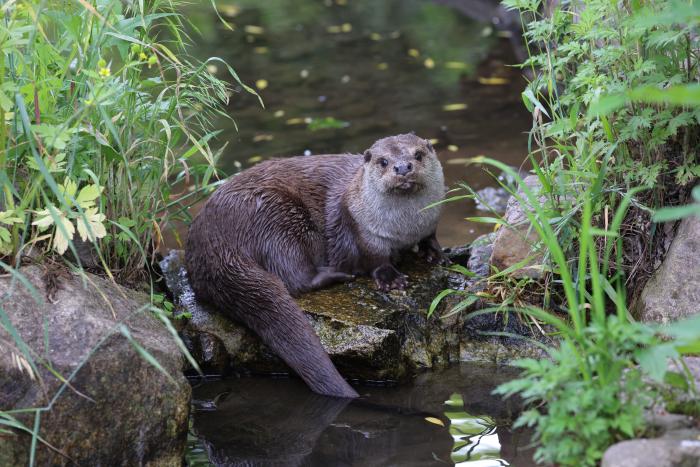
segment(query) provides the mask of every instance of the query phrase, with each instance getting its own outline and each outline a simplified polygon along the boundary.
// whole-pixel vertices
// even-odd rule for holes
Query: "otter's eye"
[[[384,158],[380,158],[378,162],[382,167],[386,167],[388,165],[388,161]]]
[[[425,152],[418,150],[420,151],[416,151],[415,155],[415,159],[418,161],[421,161],[425,154],[423,153]]]

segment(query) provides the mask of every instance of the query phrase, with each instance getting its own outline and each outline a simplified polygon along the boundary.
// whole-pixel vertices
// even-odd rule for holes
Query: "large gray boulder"
[[[400,380],[409,378],[426,369],[437,369],[459,360],[506,364],[516,358],[541,355],[540,348],[520,340],[482,335],[481,331],[503,331],[502,320],[496,318],[475,322],[464,318],[478,304],[447,317],[441,317],[463,297],[457,294],[447,297],[433,316],[427,317],[427,310],[437,294],[448,287],[465,292],[473,283],[441,267],[430,268],[414,257],[410,257],[399,268],[409,275],[409,286],[405,291],[379,292],[369,278],[359,278],[355,281],[306,294],[297,300],[338,369],[347,378],[365,380]],[[197,301],[187,279],[187,274],[182,266],[183,251],[174,250],[160,263],[178,309],[192,315],[181,330],[183,339],[195,358],[207,373],[224,373],[230,368],[269,373],[289,371],[282,361],[270,352],[254,334],[228,317],[224,310],[217,310]]]
[[[700,218],[693,216],[681,221],[675,237],[671,243],[669,250],[661,265],[645,286],[635,306],[635,312],[641,321],[651,322],[668,323],[700,312]]]
[[[39,435],[43,441],[37,444],[35,465],[122,465],[181,466],[186,440],[191,389],[182,372],[182,356],[166,327],[145,307],[149,302],[147,294],[129,290],[87,272],[82,278],[63,269],[32,265],[20,268],[20,272],[35,289],[32,293],[22,282],[11,276],[0,277],[1,316],[10,322],[0,329],[0,411],[46,407],[39,419]],[[0,466],[28,465],[31,437],[18,431],[0,437]],[[167,377],[141,356],[127,338],[126,332],[157,360],[171,376]],[[33,356],[38,372],[30,371],[16,338],[12,334],[19,336]],[[16,414],[20,422],[32,429],[35,419],[32,413],[26,415]]]

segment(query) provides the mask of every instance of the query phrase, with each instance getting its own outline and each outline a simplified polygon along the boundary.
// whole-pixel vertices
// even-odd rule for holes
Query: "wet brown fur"
[[[336,282],[349,280],[358,274],[371,274],[381,289],[404,288],[407,279],[392,265],[392,257],[418,242],[432,259],[441,259],[441,251],[434,236],[438,209],[420,210],[440,198],[444,193],[442,169],[430,144],[412,134],[385,138],[377,142],[363,155],[332,155],[299,157],[263,162],[233,177],[212,195],[190,227],[186,251],[186,266],[197,297],[212,303],[247,325],[317,393],[342,397],[357,397],[356,393],[336,370],[305,316],[291,297]]]

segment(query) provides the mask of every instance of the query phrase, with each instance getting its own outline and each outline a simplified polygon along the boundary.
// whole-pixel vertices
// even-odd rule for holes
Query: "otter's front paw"
[[[372,275],[378,288],[382,291],[388,291],[394,289],[402,290],[408,285],[408,277],[400,272],[392,265],[388,263],[385,263],[375,269],[372,273]]]
[[[446,266],[451,264],[451,262],[441,249],[429,248],[421,252],[423,257],[429,264],[436,265]]]
[[[429,264],[445,266],[451,264],[451,262],[444,253],[437,240],[434,234],[433,235],[425,239],[419,243],[419,255],[423,257]]]

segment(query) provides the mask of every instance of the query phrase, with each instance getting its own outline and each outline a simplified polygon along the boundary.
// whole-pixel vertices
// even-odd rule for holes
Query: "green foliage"
[[[700,7],[691,2],[666,0],[655,2],[613,3],[601,0],[587,0],[578,4],[561,3],[546,7],[540,0],[506,0],[503,5],[520,10],[526,23],[525,37],[530,44],[531,57],[522,65],[531,69],[534,77],[523,94],[523,99],[530,110],[537,110],[541,115],[534,131],[540,154],[554,159],[542,169],[542,174],[554,183],[556,171],[594,168],[604,162],[599,159],[594,165],[580,163],[585,155],[578,148],[585,141],[603,145],[601,153],[611,152],[609,180],[605,188],[644,186],[663,192],[663,183],[688,184],[700,175],[700,162],[697,157],[697,127],[700,120],[700,110],[687,106],[700,102],[697,81],[697,51],[699,44]],[[651,196],[658,202],[664,198]]]
[[[652,402],[656,392],[648,389],[642,379],[642,372],[635,364],[635,351],[656,341],[653,333],[646,326],[631,324],[611,314],[603,323],[592,323],[584,329],[583,339],[579,342],[564,340],[559,348],[550,350],[551,359],[517,361],[517,366],[524,371],[520,378],[499,386],[497,393],[507,396],[519,393],[530,407],[518,418],[516,426],[534,427],[536,440],[540,443],[534,459],[539,462],[576,466],[596,465],[607,447],[617,440],[632,437],[640,432],[643,422],[643,409]],[[543,401],[547,402],[546,408],[540,405]],[[584,362],[583,357],[591,363]]]
[[[47,254],[76,253],[74,242],[79,239],[92,243],[106,273],[123,281],[135,281],[145,276],[147,265],[161,240],[161,231],[172,218],[186,218],[186,207],[207,191],[219,156],[208,145],[216,135],[210,123],[216,115],[226,117],[222,105],[228,101],[229,86],[206,71],[208,62],[220,62],[237,81],[235,71],[216,57],[203,64],[191,61],[185,51],[185,39],[176,1],[129,2],[106,0],[67,2],[52,0],[2,3],[0,27],[0,265],[11,281],[10,288],[25,287],[37,303],[43,299],[19,268],[22,256],[38,246]],[[49,357],[28,347],[0,305],[0,322],[13,363],[40,387],[46,387],[41,379],[45,369],[62,384],[37,407],[18,407],[0,413],[0,432],[31,434],[30,465],[34,464],[37,443],[47,443],[40,435],[42,413],[49,411],[65,390],[74,390],[70,381],[110,334],[103,337],[70,376],[57,373]],[[133,313],[151,313],[161,321],[191,365],[199,369],[170,321],[173,306],[162,295],[152,294],[151,301]],[[125,325],[113,330],[129,340],[139,354],[172,381],[172,375],[136,340]],[[72,271],[84,274],[79,266]],[[239,82],[246,91],[255,92]],[[95,286],[86,279],[85,286]]]
[[[185,53],[180,16],[176,13],[177,3],[160,1],[142,3],[101,0],[94,3],[50,1],[44,2],[11,2],[3,7],[4,21],[0,22],[0,199],[0,249],[14,264],[28,246],[38,242],[62,255],[78,237],[95,245],[104,268],[127,280],[138,278],[161,239],[161,231],[172,217],[186,217],[184,206],[202,194],[201,190],[186,191],[192,185],[206,186],[215,174],[216,155],[207,144],[215,135],[209,122],[217,115],[225,116],[222,107],[230,92],[227,84],[208,73],[206,65],[192,62]]]
[[[657,398],[661,384],[689,387],[686,375],[667,371],[668,360],[699,352],[700,320],[689,320],[672,327],[657,328],[632,322],[625,300],[628,274],[642,259],[625,253],[625,239],[639,235],[643,244],[649,244],[653,230],[647,221],[651,212],[658,210],[655,219],[659,222],[697,213],[698,204],[657,210],[678,200],[666,198],[680,185],[690,187],[700,174],[697,155],[700,117],[698,82],[700,7],[688,1],[622,2],[587,0],[577,3],[534,0],[505,0],[503,5],[520,11],[531,57],[522,65],[530,69],[532,78],[522,95],[523,103],[533,115],[529,157],[541,187],[536,194],[515,175],[524,194],[510,191],[523,207],[532,229],[541,238],[539,247],[545,254],[541,266],[551,276],[543,305],[549,309],[566,310],[566,317],[534,306],[515,307],[518,312],[551,326],[560,340],[557,348],[549,349],[551,360],[523,360],[518,363],[524,371],[522,377],[498,388],[503,395],[521,394],[530,407],[516,423],[534,428],[537,461],[563,465],[596,465],[609,443],[636,435],[643,429],[642,411]],[[476,157],[466,163],[484,163],[507,172],[511,170],[498,161]],[[432,312],[443,297],[465,292],[445,290],[430,307]],[[503,218],[483,217],[477,220],[503,225]],[[503,270],[487,278],[490,287],[501,277]],[[476,312],[500,311],[502,306]],[[698,188],[692,194],[700,201]]]
[[[700,351],[700,319],[693,319],[668,327],[654,327],[630,321],[624,286],[625,278],[619,271],[611,272],[611,256],[615,248],[621,250],[620,226],[637,190],[626,193],[606,229],[593,227],[593,209],[605,178],[604,170],[593,180],[576,221],[577,255],[566,254],[556,222],[557,211],[548,202],[540,203],[542,192],[533,192],[514,171],[501,162],[481,157],[468,161],[493,166],[509,174],[520,184],[521,190],[511,192],[521,205],[532,207],[523,211],[548,253],[545,268],[556,276],[554,281],[561,290],[561,297],[556,296],[554,306],[567,311],[565,317],[534,306],[519,306],[514,310],[550,326],[559,339],[559,346],[548,350],[551,360],[522,360],[516,363],[524,370],[520,378],[499,387],[498,392],[506,396],[520,394],[531,407],[520,416],[516,425],[533,427],[537,461],[560,465],[596,465],[607,446],[616,441],[634,436],[643,430],[643,410],[658,398],[658,386],[665,381],[686,381],[685,376],[667,371],[667,361]],[[431,305],[432,312],[442,298],[457,291],[443,291]],[[471,313],[473,315],[502,310],[501,305]],[[501,274],[496,272],[489,281]]]

